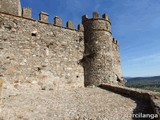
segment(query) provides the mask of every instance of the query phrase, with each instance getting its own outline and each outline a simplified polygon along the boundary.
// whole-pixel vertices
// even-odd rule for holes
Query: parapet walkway
[[[0,116],[0,120],[132,120],[131,116],[132,116],[133,112],[134,114],[142,112],[145,113],[151,113],[149,104],[145,103],[144,101],[136,100],[108,91],[104,90],[100,88],[80,88],[78,89],[70,89],[55,91],[23,91],[14,93],[9,93],[5,90],[4,89],[3,94],[6,92],[5,98],[3,98],[3,103],[1,106]]]

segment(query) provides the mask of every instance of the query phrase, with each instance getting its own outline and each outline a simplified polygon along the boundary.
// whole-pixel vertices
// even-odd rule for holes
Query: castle
[[[119,46],[117,40],[112,37],[111,28],[111,23],[107,15],[105,14],[100,18],[97,12],[93,12],[93,18],[89,19],[86,15],[82,16],[82,24],[78,24],[78,29],[76,30],[73,22],[68,21],[65,28],[62,25],[62,19],[57,16],[54,19],[54,24],[48,23],[48,14],[44,12],[39,13],[39,20],[32,19],[32,10],[29,8],[24,8],[21,10],[20,0],[0,0],[0,120],[34,120],[38,119],[57,120],[103,120],[107,119],[132,120],[130,115],[140,113],[144,111],[147,113],[155,113],[157,120],[159,120],[158,116],[160,116],[160,94],[153,92],[127,88],[123,86],[125,82],[122,77],[122,73],[120,59]]]
[[[62,27],[62,19],[56,16],[54,19],[54,24],[48,23],[48,14],[42,11],[39,15],[39,20],[32,19],[32,10],[29,8],[24,8],[21,10],[20,0],[1,0],[0,13],[0,53],[1,51],[0,74],[1,78],[5,81],[16,86],[24,84],[28,86],[36,86],[37,84],[37,89],[53,89],[57,85],[64,87],[76,87],[91,86],[93,85],[98,86],[103,83],[122,85],[124,84],[124,80],[122,78],[122,74],[120,61],[119,46],[117,41],[112,37],[111,28],[111,23],[107,15],[105,14],[100,18],[98,13],[96,12],[93,13],[93,18],[89,19],[86,15],[82,16],[82,24],[78,24],[78,30],[75,30],[74,23],[70,21],[67,22],[66,27]]]

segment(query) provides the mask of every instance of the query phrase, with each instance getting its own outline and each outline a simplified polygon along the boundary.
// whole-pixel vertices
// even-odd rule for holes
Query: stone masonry
[[[84,38],[85,48],[83,61],[84,65],[84,68],[85,86],[91,85],[95,85],[97,86],[103,83],[111,83],[118,84],[116,83],[123,81],[121,77],[122,77],[121,68],[119,67],[120,65],[120,59],[117,41],[116,42],[113,38],[110,30],[111,24],[108,17],[104,14],[101,19],[100,17],[99,19],[99,14],[96,12],[94,12],[93,15],[93,19],[88,19],[87,15],[83,16],[84,33]]]
[[[34,20],[32,17],[32,10],[29,8],[24,8],[21,16],[20,0],[0,0],[0,80],[3,81],[3,86],[7,88],[9,85],[18,89],[23,88],[46,89],[51,90],[57,87],[61,88],[68,87],[78,87],[89,86],[93,85],[98,86],[103,83],[115,84],[122,85],[123,83],[121,67],[120,62],[119,47],[117,41],[112,37],[111,28],[111,23],[107,15],[105,14],[100,18],[98,13],[96,12],[93,13],[93,18],[89,19],[85,14],[82,18],[82,24],[78,25],[78,30],[75,30],[73,22],[69,21],[66,23],[66,27],[62,27],[62,19],[57,16],[54,19],[54,24],[48,23],[48,14],[42,11],[39,15],[39,20]]]
[[[0,12],[3,12],[15,15],[21,16],[21,7],[20,0],[0,0]]]
[[[93,12],[93,18],[88,18],[87,15],[82,16],[82,24],[78,24],[78,29],[76,30],[73,21],[66,21],[66,27],[63,27],[61,18],[57,16],[54,19],[53,24],[49,23],[48,19],[49,15],[45,12],[40,12],[38,21],[32,18],[32,8],[24,8],[21,10],[20,0],[0,0],[0,120],[92,120],[103,120],[107,119],[112,120],[133,120],[132,114],[141,113],[154,113],[160,116],[160,104],[159,100],[160,96],[159,94],[152,94],[123,87],[124,81],[122,77],[122,73],[120,61],[120,57],[118,41],[112,37],[110,20],[106,14],[103,14],[100,18],[98,12]]]

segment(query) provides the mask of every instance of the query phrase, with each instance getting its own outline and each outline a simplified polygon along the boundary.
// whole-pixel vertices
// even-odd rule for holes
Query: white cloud
[[[140,61],[144,62],[142,61],[155,62],[160,62],[160,53],[156,53],[158,54],[154,54],[140,57],[130,60],[133,62],[142,62]]]

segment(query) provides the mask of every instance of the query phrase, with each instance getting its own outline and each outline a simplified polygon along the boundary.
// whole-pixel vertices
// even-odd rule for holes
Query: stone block
[[[107,14],[103,14],[102,17],[103,18],[106,20],[110,20],[109,19]]]
[[[66,27],[70,29],[74,29],[74,23],[72,21],[68,21]]]
[[[79,24],[78,27],[78,31],[84,31],[84,29],[83,24]]]
[[[0,0],[0,12],[2,12],[12,14],[17,16],[21,16],[21,7],[20,0]]]
[[[62,27],[62,19],[60,17],[56,16],[54,19],[54,25]]]
[[[93,12],[93,18],[95,19],[99,18],[99,13],[97,12]]]
[[[87,15],[83,15],[82,17],[82,21],[84,21],[88,20],[88,16]]]
[[[32,9],[30,8],[23,8],[22,12],[22,16],[26,18],[32,18]]]
[[[41,12],[39,15],[39,20],[44,22],[48,22],[48,14],[44,12]]]
[[[113,38],[113,43],[116,44],[116,40],[117,39]]]

